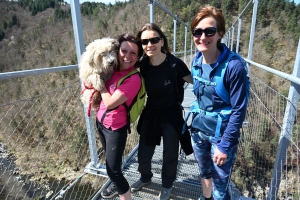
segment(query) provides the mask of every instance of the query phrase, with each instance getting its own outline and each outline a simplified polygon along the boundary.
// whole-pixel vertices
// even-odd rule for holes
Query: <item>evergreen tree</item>
[[[290,2],[289,1],[285,2],[285,4],[284,9],[287,15],[290,16],[292,14],[296,7],[294,2]]]
[[[7,26],[7,22],[5,20],[2,24],[3,29],[6,30],[8,25]]]
[[[11,28],[13,26],[18,24],[18,21],[16,15],[14,14],[11,18],[11,20],[9,22],[9,27]]]
[[[1,30],[0,31],[0,41],[2,41],[3,40],[5,36],[5,32]]]
[[[276,22],[278,26],[279,30],[285,30],[286,26],[285,28],[285,23],[283,18],[281,14],[276,20]]]
[[[296,12],[293,12],[288,22],[287,29],[288,32],[296,33],[295,32],[297,25],[297,17]]]

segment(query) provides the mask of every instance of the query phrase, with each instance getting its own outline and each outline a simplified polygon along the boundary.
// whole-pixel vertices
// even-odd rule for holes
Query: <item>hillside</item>
[[[73,29],[70,14],[70,6],[63,4],[57,0],[19,0],[19,2],[11,2],[0,0],[0,21],[1,25],[0,32],[4,36],[0,40],[0,73],[23,70],[69,65],[78,63],[76,55]],[[300,36],[299,26],[300,22],[300,5],[289,8],[289,2],[282,6],[274,4],[285,0],[262,0],[259,6],[259,14],[252,57],[254,61],[287,73],[292,73],[298,41],[294,39]],[[67,108],[53,96],[53,100],[50,105],[47,98],[45,101],[47,105],[42,105],[40,110],[38,103],[32,106],[39,114],[44,107],[54,107],[55,113],[48,117],[54,120],[53,126],[63,127],[62,133],[68,133],[75,130],[74,141],[84,146],[80,151],[86,158],[79,164],[73,155],[64,155],[70,157],[66,163],[62,162],[59,156],[67,151],[67,147],[74,147],[73,151],[78,150],[73,141],[67,141],[63,134],[55,141],[46,141],[47,136],[57,132],[55,129],[44,130],[47,122],[40,122],[39,115],[33,116],[32,124],[26,124],[27,119],[21,120],[25,114],[16,109],[17,116],[14,120],[15,125],[19,119],[23,127],[19,127],[25,136],[28,128],[28,138],[19,138],[23,140],[33,141],[32,146],[38,143],[34,140],[41,137],[47,143],[60,143],[48,152],[52,155],[51,159],[40,160],[35,168],[31,166],[30,158],[22,157],[22,152],[28,152],[32,151],[34,147],[24,145],[25,147],[16,145],[17,164],[24,164],[20,167],[25,173],[25,169],[39,173],[38,164],[45,162],[48,166],[59,164],[61,172],[67,166],[79,171],[78,166],[85,166],[88,162],[88,148],[81,136],[86,133],[83,121],[81,104],[73,103],[73,107]],[[144,23],[149,22],[149,11],[148,0],[130,0],[129,2],[106,5],[99,3],[85,3],[81,5],[84,40],[86,45],[96,39],[109,36],[114,37],[124,32],[135,34]],[[175,1],[159,0],[160,4],[175,14],[183,21],[189,23],[200,6],[209,2],[222,8],[228,22],[227,29],[248,0],[216,0],[212,1],[202,0],[185,0]],[[20,79],[18,83],[11,81],[3,82],[0,92],[2,104],[14,101],[16,97],[7,92],[13,87],[21,98],[29,89],[35,94],[52,91],[55,85],[59,87],[67,82],[71,85],[79,84],[78,75],[73,73],[64,73],[45,79],[50,82],[45,87],[35,88],[28,88]],[[173,48],[173,19],[155,6],[155,21],[168,36],[169,47]],[[280,93],[285,94],[289,85],[283,85],[279,79],[273,76],[257,73],[255,67],[251,67],[251,71]],[[251,22],[251,11],[243,20],[243,27],[241,35],[240,53],[247,58],[249,35],[249,26]],[[183,51],[184,37],[184,27],[178,24],[176,51]],[[79,91],[75,89],[67,92],[74,95],[62,97],[63,101],[78,101]],[[55,3],[45,7],[39,11],[34,9],[33,2],[38,3],[48,2]],[[289,24],[296,18],[294,29]],[[70,116],[76,115],[75,120],[69,122]],[[0,141],[5,138],[6,134],[0,134]],[[60,123],[60,119],[64,119],[67,126]],[[296,13],[295,17],[287,12],[290,8],[291,13]],[[44,170],[51,175],[50,167]],[[18,140],[20,135],[16,135],[13,139]],[[272,10],[276,6],[282,10]],[[273,6],[265,3],[274,2]],[[36,133],[37,127],[42,131]],[[191,40],[187,40],[188,48]],[[9,25],[5,28],[5,22]],[[55,105],[60,105],[56,109]],[[42,92],[38,89],[42,88]]]
[[[4,37],[0,42],[0,72],[4,72],[77,64],[73,31],[72,22],[70,15],[70,5],[56,3],[55,8],[48,8],[41,12],[32,15],[32,9],[21,4],[24,0],[19,0],[20,3],[0,1],[0,22],[2,25],[0,32],[5,33]],[[280,21],[271,15],[271,7],[269,6],[270,13],[265,11],[263,16],[258,15],[258,21],[256,29],[255,44],[252,58],[255,61],[282,71],[287,73],[291,73],[293,68],[296,49],[298,41],[296,40],[299,28],[300,18],[300,5],[291,4],[296,14],[296,22],[297,26],[293,30],[296,34],[291,33],[288,23],[294,17],[289,15],[285,15],[287,5],[280,13]],[[86,46],[89,42],[101,37],[110,36],[114,37],[125,32],[135,34],[141,25],[149,21],[149,10],[148,1],[142,1],[132,0],[126,3],[118,2],[113,6],[100,3],[85,3],[81,5],[83,14],[82,18],[84,38]],[[162,0],[158,2],[175,14],[177,14],[180,19],[189,23],[198,9],[205,1],[184,0],[175,2]],[[169,46],[173,48],[173,19],[159,9],[155,7],[155,23],[159,24],[169,37]],[[233,2],[230,0],[224,1],[213,1],[212,3],[223,8],[230,8],[233,12],[223,11],[227,19],[227,28],[243,7],[247,1],[243,0],[229,4],[234,6],[228,7],[228,2]],[[184,31],[184,27],[178,23],[176,51],[183,51]],[[249,33],[246,26],[242,32],[242,40],[240,53],[245,56],[247,55]],[[3,29],[3,22],[10,23],[15,15],[18,24]],[[251,24],[251,12],[243,23],[247,24]],[[260,13],[260,7],[264,7],[267,1],[262,1],[259,5],[259,15]],[[59,13],[63,11],[67,13],[65,17],[57,17]],[[281,23],[286,24],[283,28]]]

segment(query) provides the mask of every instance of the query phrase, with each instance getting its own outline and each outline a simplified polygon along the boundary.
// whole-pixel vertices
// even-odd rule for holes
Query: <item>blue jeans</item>
[[[206,135],[205,133],[201,132],[196,129],[191,131],[192,143],[195,158],[197,161],[199,167],[200,175],[203,179],[208,179],[212,178],[212,192],[214,200],[225,200],[230,198],[228,190],[233,167],[236,157],[237,149],[238,145],[236,145],[230,149],[227,156],[228,156],[226,161],[223,165],[219,166],[213,162],[213,157],[215,150],[217,147],[217,141],[213,140],[213,136]]]

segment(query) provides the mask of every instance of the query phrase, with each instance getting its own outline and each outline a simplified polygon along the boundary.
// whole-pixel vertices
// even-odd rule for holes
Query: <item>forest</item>
[[[7,145],[16,152],[17,162],[24,173],[38,173],[47,172],[47,175],[55,176],[68,167],[75,171],[80,171],[89,162],[86,129],[81,115],[82,109],[79,99],[79,82],[76,70],[42,77],[46,80],[38,82],[39,79],[18,79],[0,83],[1,103],[13,102],[20,105],[20,97],[31,99],[24,107],[35,110],[31,113],[47,113],[47,109],[53,109],[53,113],[45,120],[36,116],[29,116],[19,106],[15,106],[16,112],[8,116],[7,123],[11,123],[11,127],[5,128],[6,132],[13,131],[12,143]],[[75,65],[79,62],[76,53],[70,6],[62,0],[20,0],[16,1],[0,0],[0,73],[71,65]],[[295,54],[300,34],[300,5],[296,5],[294,1],[278,0],[260,0],[258,8],[255,41],[255,50],[252,57],[254,61],[287,73],[292,73],[295,59]],[[125,2],[116,2],[114,5],[110,4],[86,2],[80,5],[85,45],[96,39],[104,37],[114,37],[122,33],[128,33],[135,34],[144,23],[149,22],[149,0],[130,0]],[[189,25],[198,9],[208,4],[221,8],[226,18],[226,29],[230,28],[231,24],[250,1],[246,0],[179,0],[175,1],[159,0],[158,2]],[[168,37],[169,46],[173,48],[173,19],[155,7],[155,23],[159,24]],[[32,152],[40,140],[43,142],[51,158],[32,162],[36,158],[30,157]],[[288,92],[287,87],[270,75],[264,77],[268,85],[286,96]],[[177,34],[176,51],[184,51],[184,26],[178,23]],[[273,149],[279,137],[271,139],[270,134],[260,146],[270,144]],[[68,91],[69,96],[64,93],[61,98],[57,87],[64,87],[70,85],[76,86]],[[252,14],[251,9],[243,18],[243,23],[250,24]],[[245,55],[248,51],[247,41],[240,45],[241,54]],[[261,132],[266,133],[272,132],[264,126],[268,121],[263,119]],[[242,42],[249,40],[249,34],[243,34]],[[0,141],[6,140],[6,134],[0,134]],[[247,159],[255,159],[250,150]],[[240,179],[239,183],[242,188],[245,179]],[[16,141],[26,144],[21,146],[15,145]],[[71,155],[64,153],[71,148]],[[68,132],[71,132],[69,140],[66,140]],[[40,171],[39,166],[47,166]],[[1,128],[6,121],[2,120]],[[79,162],[79,156],[84,157]],[[251,144],[246,148],[252,149]],[[31,88],[28,84],[36,86]],[[70,102],[74,104],[66,106]],[[54,90],[56,95],[51,94]]]

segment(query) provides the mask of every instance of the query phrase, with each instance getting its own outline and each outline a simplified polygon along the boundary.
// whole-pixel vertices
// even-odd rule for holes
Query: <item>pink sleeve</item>
[[[126,102],[127,105],[130,105],[132,102],[134,98],[137,94],[141,86],[141,79],[139,75],[140,74],[135,74],[126,79],[124,81],[117,89],[118,90],[125,96],[129,99]]]

